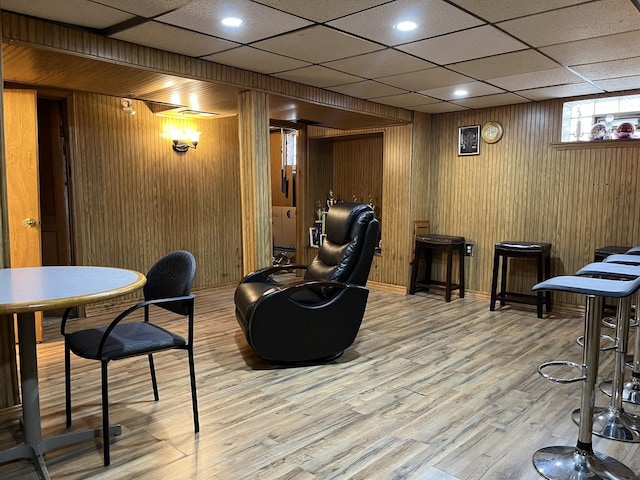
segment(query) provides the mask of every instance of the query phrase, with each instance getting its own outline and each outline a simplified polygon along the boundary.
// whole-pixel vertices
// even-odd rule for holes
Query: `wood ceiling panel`
[[[195,110],[215,113],[221,116],[229,116],[238,114],[237,97],[242,88],[181,77],[77,55],[12,43],[3,43],[3,72],[5,81],[68,90],[74,90],[142,100],[149,102],[186,106]],[[398,120],[350,111],[270,94],[270,119],[282,120],[323,126],[345,130],[397,124]]]

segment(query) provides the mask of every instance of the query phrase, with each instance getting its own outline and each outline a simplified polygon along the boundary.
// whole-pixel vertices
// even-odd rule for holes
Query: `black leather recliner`
[[[331,207],[326,218],[326,238],[311,265],[288,265],[269,267],[247,275],[240,283],[235,292],[236,317],[250,346],[263,359],[277,363],[322,363],[340,356],[355,340],[363,318],[369,291],[365,287],[371,266],[380,225],[369,205],[353,203],[338,203]],[[270,276],[275,273],[291,269],[306,269],[303,279],[281,284]]]

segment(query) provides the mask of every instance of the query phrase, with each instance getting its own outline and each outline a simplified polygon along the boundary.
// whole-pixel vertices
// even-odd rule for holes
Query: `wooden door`
[[[40,219],[37,126],[37,93],[31,90],[4,90],[4,118],[8,215],[11,267],[41,266],[41,224]],[[42,341],[42,313],[38,312],[36,326],[36,336],[38,341]]]

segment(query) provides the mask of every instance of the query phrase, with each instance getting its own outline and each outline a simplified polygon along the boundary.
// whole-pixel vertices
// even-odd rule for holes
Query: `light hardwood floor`
[[[161,401],[154,402],[145,358],[117,361],[110,365],[111,421],[121,423],[124,432],[111,443],[112,466],[103,467],[100,439],[49,452],[45,459],[53,479],[355,479],[518,480],[539,479],[530,459],[536,448],[553,445],[575,445],[578,431],[569,414],[579,406],[580,384],[558,385],[545,380],[536,373],[537,365],[553,358],[581,362],[581,349],[574,340],[582,333],[583,320],[578,314],[556,313],[538,320],[533,309],[526,306],[490,312],[488,298],[472,295],[446,303],[441,295],[424,293],[408,296],[372,289],[363,325],[354,345],[332,364],[308,367],[283,368],[265,363],[252,354],[234,318],[233,286],[196,291],[197,340],[195,344],[201,431],[193,434],[186,353],[179,351],[156,355]],[[46,327],[45,342],[38,346],[43,432],[49,435],[64,432],[63,345],[56,326]],[[74,431],[100,426],[99,364],[72,357]],[[640,473],[640,445],[594,438],[594,448],[620,460]],[[34,468],[26,461],[0,464],[0,479],[36,479]],[[0,448],[8,447],[21,437],[17,425],[0,429]],[[610,378],[613,352],[604,352],[601,357],[601,378]],[[75,325],[102,323],[108,315],[76,320]],[[609,398],[597,392],[596,405],[606,405]],[[637,407],[625,405],[627,412],[638,412]],[[172,320],[168,326],[180,329]]]

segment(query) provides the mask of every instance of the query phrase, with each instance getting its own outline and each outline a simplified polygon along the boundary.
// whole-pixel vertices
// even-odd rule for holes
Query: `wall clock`
[[[503,129],[500,123],[492,121],[486,123],[483,127],[481,133],[482,138],[485,142],[490,144],[498,142],[502,137],[503,133]]]

